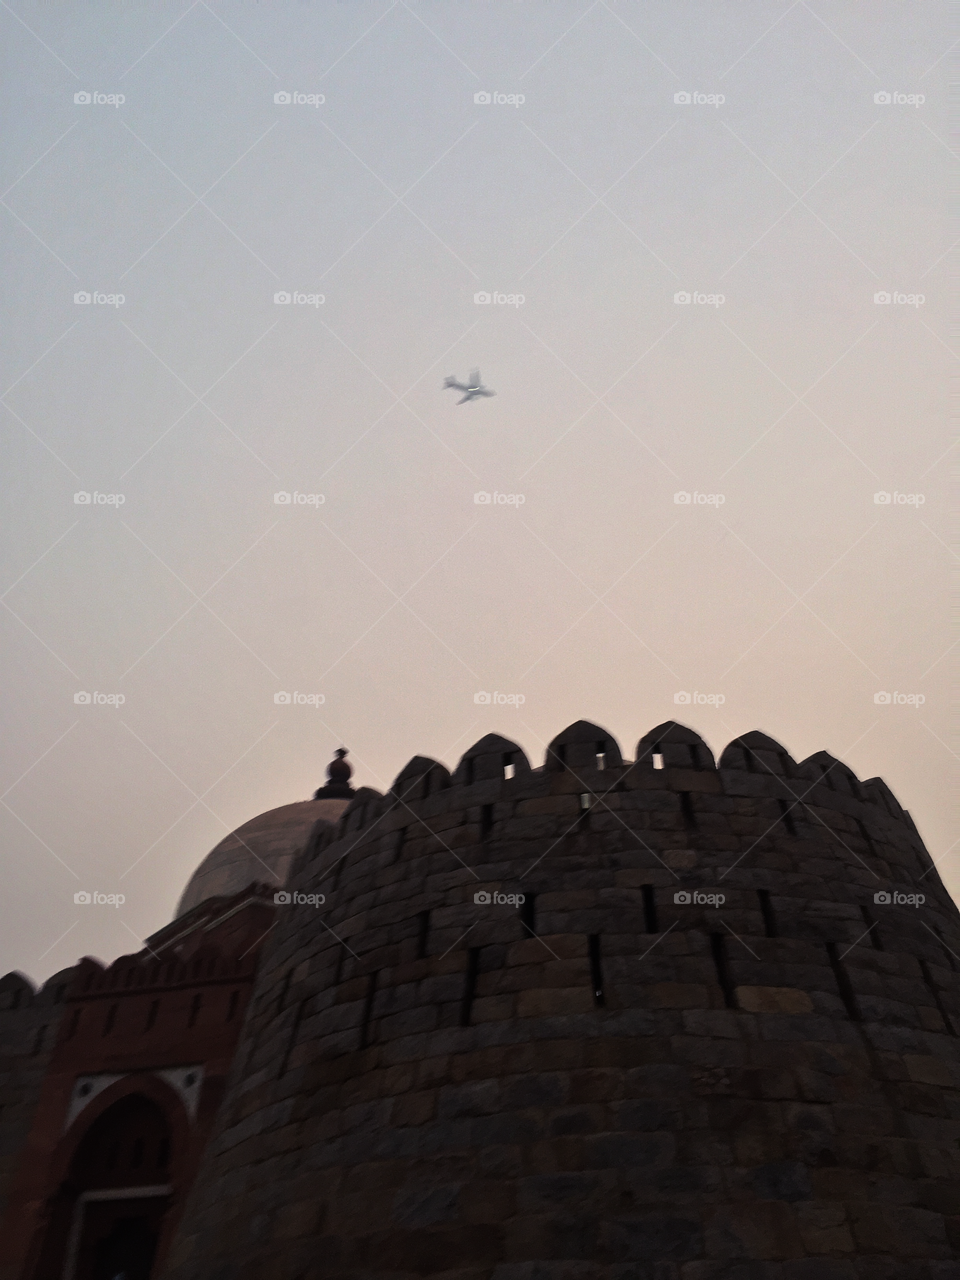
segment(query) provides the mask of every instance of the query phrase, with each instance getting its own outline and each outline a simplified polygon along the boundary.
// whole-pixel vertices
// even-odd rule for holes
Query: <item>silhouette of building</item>
[[[604,729],[579,721],[552,741],[538,770],[515,743],[491,734],[466,751],[452,776],[440,762],[415,756],[384,795],[361,787],[335,822],[316,822],[289,870],[282,904],[270,907],[271,889],[248,889],[249,911],[276,912],[249,983],[242,1034],[219,1047],[218,1081],[191,1139],[187,1103],[143,1064],[126,1092],[69,1123],[51,1164],[49,1145],[98,1046],[71,1066],[63,1022],[40,1088],[57,1094],[60,1120],[34,1118],[20,1166],[46,1161],[31,1185],[38,1254],[0,1277],[46,1280],[41,1248],[94,1219],[87,1245],[134,1261],[159,1232],[155,1280],[620,1280],[957,1280],[960,1236],[960,919],[908,814],[879,778],[863,782],[825,751],[798,764],[772,738],[753,732],[734,740],[716,761],[699,735],[671,721],[643,735],[631,763]],[[110,1180],[101,1154],[112,1144],[156,1151],[167,1138],[170,1176],[127,1170],[125,1187],[169,1187],[137,1221],[88,1197]],[[109,1019],[129,957],[107,970],[95,1019]],[[192,908],[227,927],[227,903],[214,898]],[[162,1062],[193,1067],[182,1037]],[[54,1005],[29,1009],[29,1036]],[[76,976],[61,1007],[82,1007]]]

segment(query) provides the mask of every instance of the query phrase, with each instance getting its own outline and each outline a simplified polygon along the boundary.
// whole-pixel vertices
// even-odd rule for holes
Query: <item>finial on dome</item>
[[[335,757],[327,767],[327,784],[315,792],[314,799],[343,798],[351,798],[355,793],[349,781],[353,771],[351,766],[345,759],[348,753],[348,749],[340,748],[335,751]]]

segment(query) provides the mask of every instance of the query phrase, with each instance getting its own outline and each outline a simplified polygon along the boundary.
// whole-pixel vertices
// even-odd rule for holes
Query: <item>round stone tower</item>
[[[717,763],[699,735],[670,721],[643,736],[631,764],[605,729],[579,721],[550,743],[543,768],[533,769],[517,744],[490,734],[466,752],[452,777],[442,763],[416,756],[385,795],[361,788],[336,826],[319,824],[293,869],[260,972],[222,1111],[163,1276],[175,1280],[634,1280],[956,1280],[960,1239],[960,998],[960,919],[909,817],[880,779],[863,782],[826,752],[797,764],[778,743],[756,731],[731,742]]]

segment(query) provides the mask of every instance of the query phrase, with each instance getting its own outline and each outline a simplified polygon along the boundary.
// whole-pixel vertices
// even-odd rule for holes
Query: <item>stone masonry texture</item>
[[[319,822],[297,861],[265,951],[223,1105],[163,1274],[164,1280],[727,1280],[955,1280],[960,1279],[960,920],[910,817],[879,778],[862,782],[826,752],[798,764],[772,739],[754,732],[730,743],[717,762],[698,735],[670,721],[644,735],[630,764],[604,729],[579,721],[551,742],[543,768],[532,769],[519,746],[491,734],[468,751],[452,776],[440,763],[415,756],[386,795],[361,789],[337,825]],[[297,903],[296,894],[324,894],[324,904]]]

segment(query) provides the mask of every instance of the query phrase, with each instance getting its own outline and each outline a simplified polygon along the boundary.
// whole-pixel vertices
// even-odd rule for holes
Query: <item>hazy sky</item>
[[[3,366],[5,720],[0,966],[42,978],[88,952],[109,961],[166,922],[194,865],[231,829],[263,810],[311,796],[335,747],[349,747],[357,783],[384,789],[414,753],[448,764],[490,729],[516,739],[539,765],[546,741],[579,717],[607,726],[630,758],[641,734],[673,716],[699,730],[715,750],[754,727],[773,735],[798,759],[827,748],[864,778],[882,775],[914,817],[950,888],[960,888],[950,797],[955,773],[948,532],[950,338],[946,7],[928,3],[459,0],[299,3],[31,3],[0,7],[5,63]],[[442,380],[478,367],[497,396],[461,406]],[[74,905],[79,889],[126,896],[122,908]],[[522,705],[476,705],[479,691],[522,697]],[[680,706],[678,692],[724,699]],[[324,497],[277,504],[275,493]]]

